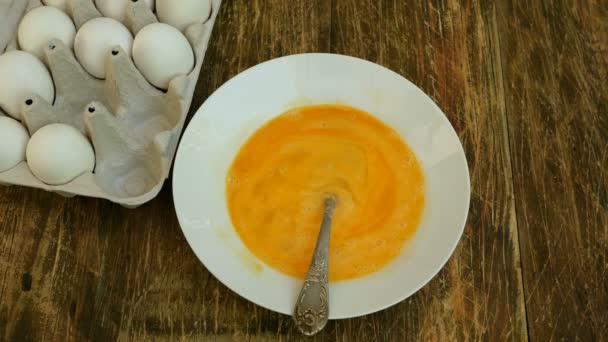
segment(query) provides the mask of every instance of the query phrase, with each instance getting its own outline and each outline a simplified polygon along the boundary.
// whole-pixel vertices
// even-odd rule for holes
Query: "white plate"
[[[306,54],[285,57],[262,63],[238,75],[219,88],[200,108],[186,130],[177,154],[173,176],[173,193],[178,218],[188,243],[209,271],[234,292],[259,305],[284,314],[291,314],[302,283],[265,265],[248,251],[233,228],[225,202],[225,179],[226,173],[239,148],[257,128],[270,119],[295,106],[330,103],[348,104],[371,113],[397,130],[414,151],[422,164],[426,181],[426,204],[421,223],[416,233],[396,259],[380,271],[362,278],[330,284],[330,318],[337,319],[358,316],[378,311],[401,301],[417,291],[438,273],[453,252],[462,234],[468,211],[470,192],[469,175],[464,151],[457,135],[445,116],[432,100],[413,84],[396,73],[373,63],[350,57],[326,54]]]

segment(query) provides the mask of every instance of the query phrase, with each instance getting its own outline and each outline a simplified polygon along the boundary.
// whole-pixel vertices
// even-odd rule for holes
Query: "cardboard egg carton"
[[[38,129],[50,123],[65,123],[77,128],[87,135],[92,141],[96,156],[95,172],[83,174],[66,185],[54,186],[43,183],[32,174],[25,161],[0,175],[0,183],[33,187],[56,192],[66,196],[80,195],[107,199],[128,207],[135,207],[152,199],[158,194],[167,178],[188,111],[221,1],[212,0],[212,14],[205,23],[190,25],[185,33],[195,53],[195,67],[189,74],[172,80],[166,92],[159,90],[151,85],[136,68],[131,58],[118,46],[106,58],[107,75],[105,80],[96,79],[85,71],[76,59],[72,50],[57,40],[50,41],[46,49],[47,65],[52,75],[55,86],[55,99],[52,105],[35,94],[22,105],[22,122],[32,135]],[[27,11],[41,5],[39,0],[14,0],[10,3],[0,2],[0,53],[18,48],[16,34],[19,21]],[[153,12],[141,1],[129,1],[125,23],[134,36],[144,26],[158,21]],[[88,20],[102,16],[97,10],[92,0],[68,0],[68,14],[73,20],[77,30]]]

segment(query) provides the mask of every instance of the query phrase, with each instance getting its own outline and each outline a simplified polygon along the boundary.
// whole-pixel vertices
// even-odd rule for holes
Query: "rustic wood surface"
[[[427,286],[410,298],[382,312],[350,320],[332,321],[314,340],[366,341],[453,340],[604,340],[608,338],[608,26],[608,4],[604,1],[562,1],[344,0],[225,0],[220,12],[192,107],[197,108],[217,87],[244,69],[277,56],[306,52],[330,52],[358,56],[389,67],[417,84],[439,104],[458,132],[467,153],[472,183],[471,209],[464,235],[449,263]],[[100,200],[85,198],[68,199],[41,191],[17,187],[0,187],[0,339],[20,341],[59,340],[196,340],[227,341],[307,340],[296,331],[290,318],[251,304],[224,287],[199,263],[184,239],[175,216],[169,181],[157,199],[134,211]]]
[[[500,2],[498,9],[502,14],[499,19],[501,52],[514,180],[514,185],[529,333],[531,339],[540,341],[563,340],[606,341],[608,335],[608,1],[569,2],[565,1],[527,2]]]

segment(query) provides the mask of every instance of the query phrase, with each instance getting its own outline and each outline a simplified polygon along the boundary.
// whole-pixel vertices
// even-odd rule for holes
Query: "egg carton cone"
[[[33,175],[26,162],[22,162],[10,170],[0,173],[0,183],[38,188],[68,196],[83,196],[103,198],[130,208],[136,207],[154,198],[160,191],[169,174],[172,162],[190,105],[219,8],[222,0],[212,0],[212,13],[206,22],[192,25],[186,29],[185,34],[193,49],[195,57],[195,66],[188,75],[180,76],[171,81],[167,91],[162,91],[152,86],[137,69],[129,55],[117,45],[106,58],[106,80],[96,79],[84,70],[75,57],[73,51],[58,40],[48,41],[45,52],[47,65],[52,75],[55,86],[55,98],[52,104],[35,94],[23,103],[21,113],[23,123],[31,135],[43,126],[54,123],[69,124],[84,133],[91,141],[95,150],[96,164],[93,172],[83,174],[67,184],[57,186],[45,184]],[[0,53],[18,48],[16,34],[18,23],[27,11],[42,5],[39,0],[14,0],[6,4],[0,3]],[[141,1],[129,1],[125,24],[135,36],[140,29],[147,25],[158,21],[154,13]],[[102,16],[96,8],[92,0],[68,0],[67,11],[78,29],[89,20]]]

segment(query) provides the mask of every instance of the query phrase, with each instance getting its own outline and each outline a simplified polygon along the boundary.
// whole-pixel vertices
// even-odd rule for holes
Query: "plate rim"
[[[182,158],[183,151],[181,142],[189,133],[192,128],[190,124],[203,110],[206,104],[218,95],[221,89],[227,87],[241,77],[266,64],[278,62],[282,60],[307,56],[333,57],[349,59],[373,65],[383,70],[397,76],[411,85],[415,91],[426,97],[433,108],[439,112],[449,128],[456,137],[459,143],[457,148],[458,154],[462,156],[464,161],[464,174],[466,181],[465,204],[466,210],[463,216],[463,221],[458,224],[458,238],[452,242],[449,251],[443,259],[440,266],[429,276],[416,287],[412,287],[410,291],[405,291],[394,299],[390,304],[372,305],[366,310],[361,310],[349,315],[332,316],[330,310],[330,319],[335,320],[353,318],[363,316],[390,308],[400,303],[419,291],[438,275],[452,257],[462,238],[469,216],[471,196],[471,184],[469,164],[462,140],[447,116],[433,99],[414,83],[402,75],[382,65],[360,58],[347,55],[331,53],[302,53],[287,55],[271,59],[249,67],[233,76],[214,90],[212,94],[207,97],[193,115],[180,138],[173,167],[178,168],[179,162]],[[180,228],[189,246],[199,261],[211,275],[223,285],[242,298],[271,311],[288,315],[293,313],[271,307],[237,291],[208,267],[204,260],[195,249],[193,244],[183,228],[183,220],[177,207],[176,195],[176,186],[177,178],[173,169],[171,182],[173,205]]]

